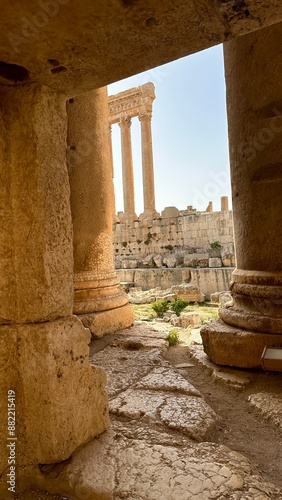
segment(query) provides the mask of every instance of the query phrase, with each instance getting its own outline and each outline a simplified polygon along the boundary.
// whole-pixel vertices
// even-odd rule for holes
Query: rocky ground
[[[76,452],[68,463],[43,468],[38,483],[43,491],[33,490],[17,496],[18,499],[89,500],[99,499],[156,500],[226,500],[282,500],[282,399],[281,395],[282,373],[247,372],[242,370],[219,368],[212,364],[204,354],[200,342],[199,330],[177,328],[180,334],[180,344],[174,347],[168,347],[164,339],[172,326],[166,322],[150,321],[137,321],[134,328],[91,342],[91,362],[104,367],[107,372],[111,419],[111,429]],[[148,320],[151,311],[143,307],[138,316]],[[201,321],[208,321],[209,308],[202,313]]]

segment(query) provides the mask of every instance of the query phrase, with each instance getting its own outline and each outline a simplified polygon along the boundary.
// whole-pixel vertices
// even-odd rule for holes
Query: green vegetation
[[[178,316],[180,316],[180,313],[188,306],[189,302],[180,298],[176,299],[174,299],[170,304],[170,309]]]
[[[164,298],[163,300],[157,301],[153,303],[152,304],[151,306],[154,311],[156,312],[157,316],[161,318],[163,317],[165,312],[167,311],[169,307],[168,303]]]
[[[211,321],[218,319],[218,306],[212,306],[208,303],[194,304],[191,303],[186,307],[185,312],[195,312],[200,315],[201,323],[204,324],[208,323]],[[157,316],[156,312],[152,308],[153,304],[148,303],[144,304],[132,305],[135,317],[135,320],[151,321]],[[169,302],[168,305],[169,308]]]
[[[127,246],[127,242],[125,240],[123,243],[122,241],[122,246],[125,247]]]
[[[211,248],[215,249],[219,249],[223,247],[222,246],[219,241],[215,241],[211,243],[209,243]]]
[[[170,251],[173,250],[173,247],[170,243],[168,246],[167,244],[164,248]]]
[[[174,346],[178,344],[179,342],[179,335],[176,329],[171,329],[165,340],[169,343],[169,346]]]

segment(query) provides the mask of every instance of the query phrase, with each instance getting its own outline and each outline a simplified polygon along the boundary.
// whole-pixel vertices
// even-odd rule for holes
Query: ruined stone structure
[[[104,371],[89,364],[90,333],[73,313],[73,237],[66,153],[68,119],[66,109],[67,100],[117,80],[201,50],[221,42],[227,42],[225,52],[235,235],[238,269],[235,273],[232,287],[234,306],[221,312],[222,322],[203,333],[205,349],[216,362],[238,366],[257,366],[263,344],[282,345],[281,324],[281,116],[280,53],[278,49],[282,30],[282,3],[272,0],[197,2],[153,0],[145,4],[129,0],[96,1],[72,0],[17,0],[2,3],[0,39],[0,93],[1,243],[0,364],[1,374],[0,397],[0,497],[7,499],[7,390],[15,391],[17,404],[17,489],[25,488],[28,473],[33,485],[41,475],[39,465],[65,460],[80,446],[107,428],[108,422]],[[104,211],[105,221],[99,215],[96,228],[87,227],[85,244],[82,206],[75,205],[81,193],[79,185],[73,197],[72,210],[77,219],[74,229],[77,236],[75,279],[76,295],[85,301],[88,292],[92,306],[98,298],[104,276],[107,288],[116,289],[115,277],[103,271],[107,256],[99,238],[109,242],[108,210]],[[93,195],[112,213],[113,207],[103,176],[102,162],[93,188]],[[97,93],[92,108],[95,122],[104,96],[102,91]],[[109,148],[109,139],[100,142],[97,137],[95,154],[99,155],[105,147]],[[73,136],[69,127],[69,147],[77,147],[78,141],[74,126]],[[71,107],[75,101],[69,105],[69,125],[72,121]],[[91,249],[97,245],[101,255]],[[98,211],[98,202],[90,207]],[[126,304],[118,303],[117,311]]]
[[[109,97],[109,115],[110,127],[115,123],[119,124],[121,132],[122,167],[123,181],[124,213],[119,212],[119,219],[122,221],[133,221],[138,219],[135,212],[134,195],[134,175],[131,142],[131,121],[133,117],[138,116],[141,126],[142,156],[143,192],[144,204],[144,212],[140,215],[140,219],[149,219],[156,218],[160,215],[156,212],[155,203],[153,157],[152,134],[151,129],[152,107],[153,100],[155,99],[155,89],[153,83],[147,83],[143,85],[117,94]]]
[[[179,210],[175,207],[166,207],[158,219],[152,219],[117,223],[113,224],[113,242],[116,268],[125,267],[141,267],[138,263],[145,260],[149,255],[160,255],[160,261],[158,267],[165,265],[170,268],[184,263],[184,256],[187,252],[191,254],[200,253],[211,253],[206,256],[206,264],[200,267],[209,267],[208,257],[217,257],[222,258],[221,266],[235,266],[234,253],[232,246],[234,240],[232,211],[210,212],[199,212],[191,207],[187,207],[187,210]],[[169,256],[175,256],[175,264],[162,262]],[[211,250],[216,242],[222,247],[212,254]],[[229,245],[228,258],[224,249]],[[228,203],[228,197],[223,197],[224,201]]]

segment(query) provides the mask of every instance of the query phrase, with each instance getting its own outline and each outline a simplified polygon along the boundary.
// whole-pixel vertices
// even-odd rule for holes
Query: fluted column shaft
[[[74,312],[79,315],[85,326],[89,327],[94,336],[100,336],[126,326],[132,323],[132,314],[126,294],[119,290],[119,283],[114,266],[112,238],[113,193],[112,176],[112,166],[109,143],[108,106],[107,90],[105,87],[81,95],[70,100],[67,105],[68,115],[68,166],[71,190],[71,207],[74,231]]]

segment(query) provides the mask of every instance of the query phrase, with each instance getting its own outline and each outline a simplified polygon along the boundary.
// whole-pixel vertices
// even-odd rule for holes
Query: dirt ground
[[[278,486],[282,487],[282,438],[281,431],[265,420],[251,409],[247,399],[249,395],[260,392],[281,393],[282,389],[282,373],[276,373],[257,371],[253,380],[243,392],[239,392],[220,384],[213,382],[209,374],[196,365],[180,373],[201,392],[207,402],[222,418],[222,423],[210,437],[210,441],[224,445],[243,454],[250,459],[259,472],[263,475],[266,481],[272,482]],[[172,365],[190,362],[195,365],[194,359],[190,359],[188,347],[174,346],[167,350],[166,357]]]

